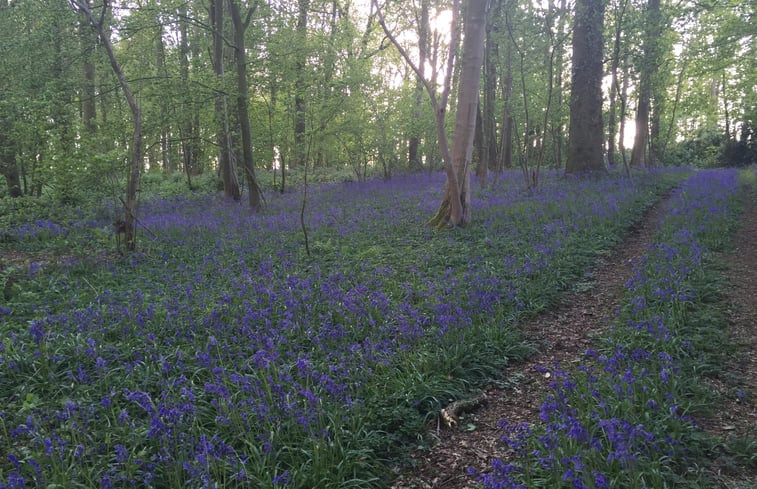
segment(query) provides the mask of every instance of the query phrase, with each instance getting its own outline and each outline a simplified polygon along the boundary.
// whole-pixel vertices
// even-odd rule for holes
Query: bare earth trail
[[[720,404],[713,414],[705,418],[697,418],[697,422],[707,432],[720,438],[726,442],[736,439],[750,437],[757,440],[757,190],[742,189],[743,209],[740,226],[734,238],[734,247],[722,257],[725,264],[726,291],[725,304],[728,323],[728,336],[735,349],[724,374],[715,379],[708,379],[709,386],[719,394]],[[752,474],[745,474],[741,471],[735,471],[723,460],[716,461],[716,467],[722,488],[757,488],[757,447],[751,446],[752,454],[742,452],[741,456],[752,457]]]
[[[616,315],[626,283],[632,276],[636,260],[645,255],[653,240],[668,198],[662,198],[647,211],[639,223],[630,230],[626,238],[610,255],[599,260],[591,275],[592,283],[588,290],[564,293],[559,305],[519,325],[522,335],[537,347],[537,352],[524,362],[513,365],[504,371],[501,377],[505,383],[513,383],[504,389],[492,388],[486,391],[487,403],[470,415],[461,416],[460,428],[433,428],[433,433],[439,440],[430,451],[417,451],[412,454],[412,468],[403,470],[392,485],[392,489],[425,489],[429,488],[460,489],[477,487],[475,476],[468,474],[467,470],[470,466],[478,471],[487,471],[493,458],[504,458],[504,452],[496,449],[503,432],[499,426],[499,420],[506,420],[511,424],[522,422],[535,423],[550,380],[549,375],[543,369],[551,370],[556,363],[566,366],[579,360],[596,335],[604,331]]]

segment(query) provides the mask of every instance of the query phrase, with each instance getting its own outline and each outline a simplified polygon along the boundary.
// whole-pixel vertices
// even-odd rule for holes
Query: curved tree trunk
[[[137,196],[142,164],[141,112],[132,93],[128,83],[115,56],[109,35],[104,28],[103,23],[107,6],[107,1],[103,1],[103,10],[100,19],[95,18],[86,0],[71,0],[74,9],[85,14],[97,32],[108,56],[113,71],[116,76],[123,91],[132,114],[134,129],[132,143],[132,154],[127,185],[123,224],[125,247],[127,251],[136,251]]]
[[[464,19],[464,40],[462,53],[459,89],[451,158],[451,166],[448,161],[444,166],[448,177],[445,187],[445,194],[437,214],[431,219],[431,224],[438,226],[460,226],[471,222],[471,204],[470,185],[471,163],[478,105],[480,80],[483,61],[486,18],[488,0],[470,0]]]

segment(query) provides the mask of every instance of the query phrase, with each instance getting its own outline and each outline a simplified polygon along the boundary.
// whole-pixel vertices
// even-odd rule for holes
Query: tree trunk
[[[79,36],[81,41],[82,55],[81,105],[81,115],[85,131],[89,135],[93,135],[96,130],[95,68],[92,62],[92,52],[95,47],[95,43],[91,37],[91,31],[87,29],[85,33],[85,23],[88,23],[88,19],[83,19],[79,24]]]
[[[650,129],[650,112],[653,72],[656,68],[658,45],[659,39],[656,38],[659,21],[659,0],[648,0],[647,11],[645,17],[642,62],[640,73],[639,92],[634,143],[630,163],[631,167],[642,167],[654,165],[654,161],[650,157],[648,152],[650,145],[649,139]]]
[[[419,61],[418,68],[420,73],[418,79],[416,79],[415,96],[415,104],[412,119],[411,136],[408,141],[408,165],[411,170],[418,170],[422,168],[422,162],[419,154],[420,138],[419,134],[421,127],[421,115],[423,100],[423,92],[424,88],[421,80],[425,78],[425,66],[428,55],[429,5],[429,0],[421,0],[421,8],[418,33],[419,33],[418,49],[419,51]]]
[[[603,153],[602,100],[601,84],[602,78],[603,43],[602,36],[604,8],[604,0],[576,0],[573,42],[573,61],[571,91],[569,139],[566,172],[572,174],[604,171]]]
[[[563,162],[563,155],[565,139],[564,131],[563,88],[563,77],[565,53],[565,40],[568,35],[568,20],[570,16],[566,0],[560,0],[559,10],[560,14],[557,31],[558,35],[562,36],[554,54],[554,82],[553,86],[557,88],[554,94],[555,100],[554,105],[556,109],[552,111],[552,117],[550,123],[550,129],[552,140],[552,163],[555,168],[562,168]]]
[[[512,132],[513,127],[512,104],[513,74],[512,76],[512,46],[510,42],[506,42],[504,78],[502,85],[503,95],[503,112],[501,142],[501,160],[500,169],[507,168],[512,168],[513,137]]]
[[[294,117],[294,164],[300,167],[305,167],[307,163],[306,144],[306,104],[305,93],[306,89],[305,70],[307,52],[305,47],[305,43],[307,38],[307,28],[310,0],[298,0],[298,19],[296,29],[295,74],[296,78],[295,83]]]
[[[726,71],[723,69],[721,83],[722,81],[722,87],[721,91],[722,95],[724,112],[725,134],[725,140],[728,141],[735,138],[735,132],[732,136],[731,131],[731,124],[729,111],[729,107],[727,95],[727,88]]]
[[[626,53],[623,60],[623,81],[619,95],[620,101],[620,109],[619,140],[618,145],[622,158],[625,170],[628,175],[630,175],[629,163],[627,159],[625,143],[625,128],[627,112],[627,104],[629,85],[629,65],[628,54]]]
[[[169,145],[169,133],[170,135],[168,98],[164,97],[159,101],[161,122],[160,135],[160,157],[161,165],[166,173],[171,173],[173,168]],[[163,41],[163,27],[159,24],[156,34],[156,65],[158,76],[167,79],[168,75],[165,66],[165,47]]]
[[[608,123],[607,146],[607,156],[609,166],[615,166],[615,154],[617,145],[616,140],[618,138],[616,108],[616,101],[619,87],[618,80],[618,73],[620,60],[621,35],[623,27],[623,19],[628,0],[625,0],[615,17],[615,32],[610,72],[611,78],[609,97],[609,110]]]
[[[445,164],[448,176],[444,198],[436,215],[430,222],[438,226],[461,226],[471,222],[471,205],[470,184],[471,162],[478,104],[480,79],[483,60],[486,19],[488,0],[469,0],[464,21],[464,38],[461,62],[460,79],[451,160],[451,165]]]
[[[223,49],[224,41],[223,37],[224,21],[224,0],[211,0],[210,8],[211,22],[213,26],[213,67],[219,86],[215,95],[216,142],[219,150],[219,164],[224,190],[224,196],[238,202],[241,197],[241,193],[235,167],[231,159],[231,147],[228,126],[228,112],[226,103],[225,84],[225,73]]]
[[[488,175],[488,164],[486,156],[486,152],[485,139],[483,129],[483,118],[480,98],[479,100],[476,117],[476,124],[474,134],[474,142],[473,159],[472,163],[475,169],[475,174],[478,179],[481,186],[486,186]]]
[[[74,9],[84,13],[97,32],[108,56],[112,69],[118,80],[131,111],[134,129],[132,143],[132,155],[124,205],[124,235],[125,247],[127,251],[136,251],[137,197],[142,164],[142,151],[141,112],[132,93],[128,83],[115,56],[109,35],[100,21],[96,19],[89,7],[87,0],[71,0]],[[102,6],[107,9],[107,0]]]
[[[487,22],[484,57],[484,76],[482,122],[483,145],[482,158],[486,168],[482,168],[478,175],[482,180],[482,184],[486,184],[486,175],[490,169],[494,169],[498,160],[498,149],[497,145],[495,112],[497,79],[495,60],[498,56],[498,43],[495,34],[494,20],[499,18],[502,1],[499,0],[496,4],[494,13]]]
[[[245,48],[244,34],[256,9],[257,3],[249,8],[246,19],[242,21],[238,5],[235,0],[229,0],[230,10],[234,27],[235,57],[237,76],[237,107],[241,130],[243,159],[243,165],[248,185],[249,207],[256,212],[262,208],[262,195],[255,176],[254,160],[251,129],[249,120],[248,101],[248,84],[246,64],[247,60]]]
[[[6,137],[4,128],[0,126],[0,173],[5,177],[9,194],[13,198],[20,197],[22,193],[21,183],[16,158],[16,151],[14,145]],[[3,123],[2,119],[0,119],[0,123]]]
[[[179,60],[182,92],[183,110],[180,112],[178,124],[181,142],[181,154],[183,167],[191,188],[191,176],[197,174],[196,162],[195,158],[196,154],[196,145],[192,115],[194,111],[189,84],[189,51],[190,53],[187,24],[187,15],[186,4],[181,4],[178,10],[179,36]]]

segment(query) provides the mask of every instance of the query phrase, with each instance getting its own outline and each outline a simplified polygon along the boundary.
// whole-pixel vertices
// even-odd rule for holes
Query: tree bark
[[[648,0],[644,26],[644,31],[642,62],[640,73],[638,107],[636,117],[635,135],[630,164],[633,167],[642,167],[654,165],[653,154],[648,153],[650,146],[649,136],[650,132],[650,118],[652,83],[653,72],[656,68],[659,39],[657,37],[659,29],[659,0]]]
[[[160,110],[160,160],[163,170],[167,173],[171,173],[173,169],[172,161],[170,153],[169,140],[170,129],[169,124],[169,106],[168,108],[169,101],[167,97],[163,97],[159,102]],[[156,32],[156,53],[156,68],[158,76],[168,79],[168,76],[165,65],[165,48],[163,40],[163,25],[158,25]]]
[[[243,157],[243,165],[248,185],[248,197],[250,209],[257,211],[262,208],[262,195],[255,176],[254,160],[251,129],[249,117],[248,102],[247,55],[246,57],[244,36],[253,14],[257,7],[257,3],[248,9],[246,19],[242,21],[240,11],[236,0],[229,0],[230,10],[234,27],[235,57],[237,76],[237,107],[241,130]]]
[[[180,112],[180,119],[178,124],[181,142],[181,149],[182,163],[191,188],[191,176],[198,173],[196,166],[196,148],[195,131],[192,114],[195,112],[190,94],[189,79],[189,55],[190,51],[189,44],[187,22],[187,9],[186,4],[181,4],[178,10],[179,38],[179,60],[182,91],[183,111]]]
[[[213,26],[213,67],[219,86],[215,93],[214,102],[216,129],[216,141],[219,152],[219,163],[224,192],[224,196],[239,202],[241,195],[236,170],[231,158],[231,145],[228,124],[228,113],[225,90],[225,72],[223,46],[224,42],[223,36],[224,28],[224,0],[211,0],[210,8],[211,22]]]
[[[112,69],[118,80],[128,104],[132,115],[134,129],[132,143],[132,154],[126,192],[126,198],[124,202],[124,239],[126,251],[136,251],[137,198],[137,194],[141,172],[143,152],[142,150],[141,113],[127,81],[115,56],[109,35],[105,30],[103,23],[108,5],[108,0],[103,1],[103,9],[99,21],[94,15],[90,8],[87,0],[70,0],[74,9],[85,14],[98,34],[109,59]]]
[[[88,23],[88,19],[83,19],[78,25],[82,51],[82,67],[81,94],[80,98],[81,102],[81,115],[85,131],[89,135],[93,135],[96,130],[95,75],[95,68],[92,62],[92,52],[95,46],[90,31],[85,32],[85,23]]]
[[[488,0],[470,0],[464,18],[464,38],[461,62],[460,79],[452,151],[452,167],[448,169],[454,171],[455,179],[448,178],[444,198],[436,215],[430,223],[439,226],[460,226],[472,222],[470,186],[471,160],[479,96],[479,89],[483,60],[486,19]]]
[[[512,92],[513,86],[512,63],[512,47],[511,42],[506,41],[503,79],[502,84],[503,110],[502,119],[502,126],[500,144],[501,149],[500,153],[501,157],[501,161],[499,165],[500,169],[512,168],[512,151],[513,153],[512,136],[513,121],[512,112]]]
[[[627,52],[624,56],[622,69],[623,79],[619,95],[620,101],[620,113],[619,136],[618,147],[620,151],[626,172],[630,177],[630,171],[629,164],[626,153],[625,140],[624,142],[625,134],[627,108],[627,104],[629,85],[629,64],[628,55]]]
[[[621,36],[623,27],[623,20],[628,1],[626,0],[616,14],[615,19],[615,31],[610,71],[611,79],[609,98],[608,132],[607,137],[607,154],[608,164],[613,167],[616,163],[615,158],[616,149],[617,145],[616,140],[618,138],[616,108],[616,101],[619,87],[618,78],[618,74],[620,59]]]
[[[499,18],[502,1],[498,0],[495,7],[495,12],[488,20],[486,30],[484,60],[484,76],[482,122],[483,147],[481,152],[482,168],[476,172],[482,184],[485,185],[489,170],[495,168],[498,160],[498,149],[497,145],[495,112],[497,81],[495,61],[498,55],[498,45],[494,22]]]
[[[573,55],[568,152],[566,166],[566,173],[572,174],[604,171],[603,153],[602,98],[601,86],[602,74],[603,41],[602,37],[604,6],[604,0],[576,0],[573,42]]]
[[[420,136],[419,136],[424,87],[421,79],[425,78],[425,66],[428,53],[429,9],[429,0],[421,0],[420,11],[419,27],[418,31],[419,35],[418,47],[419,53],[419,77],[416,81],[415,94],[415,103],[412,120],[411,136],[408,141],[408,165],[411,170],[417,170],[422,168],[422,162],[419,154]]]
[[[307,165],[306,144],[306,101],[305,97],[306,85],[305,75],[306,55],[305,43],[307,38],[307,28],[310,0],[298,0],[298,19],[296,29],[296,51],[295,70],[296,74],[295,87],[294,114],[294,164],[300,167],[304,167]]]

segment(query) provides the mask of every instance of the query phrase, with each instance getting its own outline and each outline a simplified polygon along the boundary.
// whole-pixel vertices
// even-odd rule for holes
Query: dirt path
[[[716,411],[709,417],[696,420],[707,432],[720,438],[724,445],[750,453],[728,453],[731,449],[727,449],[714,463],[723,488],[757,488],[757,445],[739,446],[737,439],[757,438],[757,200],[757,192],[744,189],[742,197],[744,209],[740,227],[734,239],[735,247],[723,256],[726,266],[726,277],[727,295],[725,299],[726,312],[728,316],[728,335],[736,350],[724,373],[717,378],[708,379],[708,383],[719,395],[721,402]],[[734,465],[734,456],[751,457],[751,474],[746,473]]]
[[[540,367],[549,369],[557,362],[564,366],[577,361],[596,335],[604,330],[615,316],[627,281],[632,277],[634,260],[643,256],[652,242],[667,199],[663,198],[652,207],[611,255],[601,260],[589,278],[592,283],[588,290],[564,294],[559,305],[547,312],[519,325],[523,335],[537,346],[538,350],[531,358],[504,371],[502,378],[507,386],[503,389],[491,389],[486,392],[488,403],[474,413],[461,418],[459,428],[435,428],[432,434],[439,441],[431,451],[417,451],[411,455],[413,468],[402,472],[392,485],[392,489],[419,489],[430,488],[459,489],[476,487],[475,477],[466,473],[469,466],[484,472],[491,466],[492,459],[504,455],[496,449],[502,433],[498,423],[504,419],[511,423],[538,420],[539,407],[543,401],[549,379]]]

